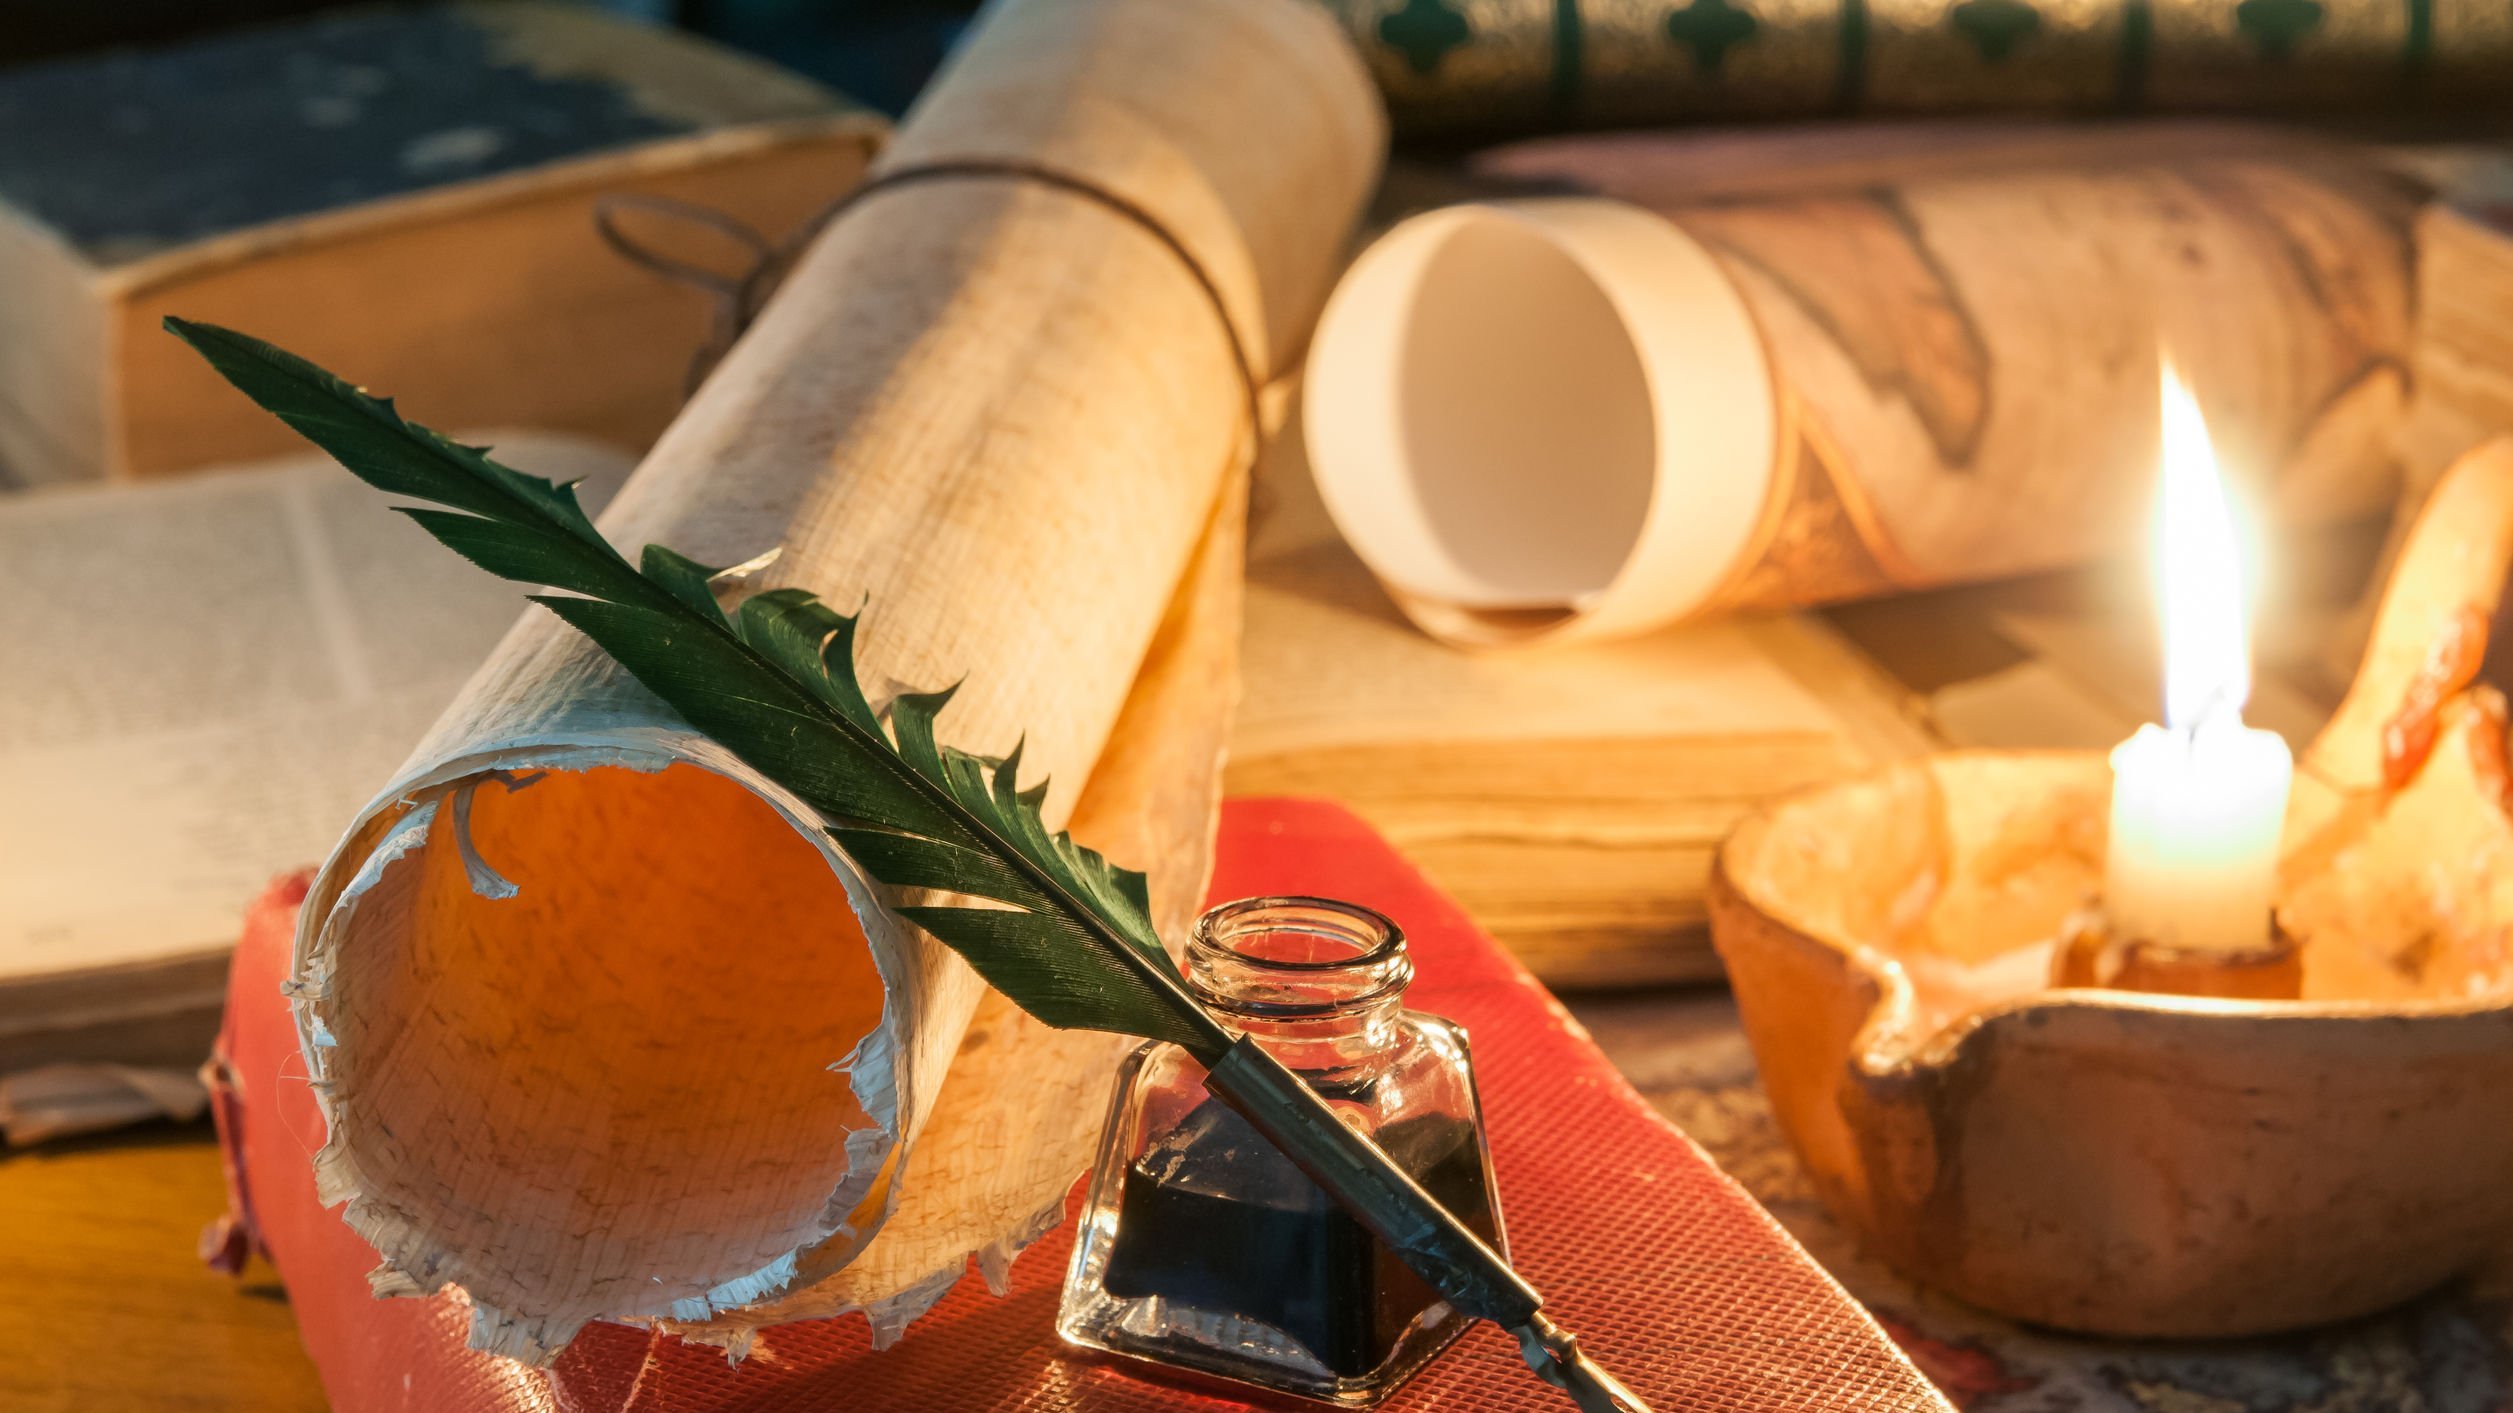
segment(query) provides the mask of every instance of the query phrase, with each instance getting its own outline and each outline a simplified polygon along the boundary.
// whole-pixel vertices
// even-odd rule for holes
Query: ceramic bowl
[[[1906,1274],[1970,1302],[2039,1325],[2125,1336],[2230,1337],[2363,1315],[2438,1285],[2498,1254],[2513,1237],[2513,848],[2502,697],[2471,683],[2513,546],[2513,445],[2476,453],[2448,476],[2401,554],[2354,689],[2300,766],[2281,867],[2279,921],[2304,949],[2300,997],[2250,1001],[2052,986],[2051,957],[2064,922],[2099,893],[2111,773],[2099,753],[1950,752],[1780,802],[1747,819],[1722,846],[1711,888],[1711,921],[1773,1109],[1831,1210]]]

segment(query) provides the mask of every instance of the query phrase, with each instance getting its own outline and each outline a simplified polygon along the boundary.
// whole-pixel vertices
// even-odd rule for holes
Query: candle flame
[[[2195,731],[2205,721],[2233,724],[2250,691],[2245,572],[2234,515],[2201,412],[2187,387],[2168,361],[2162,373],[2162,436],[2157,567],[2163,633],[2166,725],[2178,731]]]

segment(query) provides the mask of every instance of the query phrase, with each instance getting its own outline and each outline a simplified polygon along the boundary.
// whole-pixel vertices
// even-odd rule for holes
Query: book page
[[[524,607],[518,590],[450,556],[371,491],[319,455],[152,484],[46,492],[0,502],[0,981],[226,949],[246,904],[273,874],[319,861]],[[629,466],[625,455],[574,439],[520,434],[501,441],[500,458],[539,475],[588,478],[605,495]]]
[[[1696,624],[1613,645],[1573,644],[1476,655],[1430,639],[1407,624],[1342,546],[1322,546],[1272,559],[1251,570],[1243,700],[1233,740],[1234,756],[1255,757],[1349,744],[1425,751],[1468,741],[1701,737],[1838,732],[1833,709],[1772,659],[1758,636],[1772,621],[1754,617]]]

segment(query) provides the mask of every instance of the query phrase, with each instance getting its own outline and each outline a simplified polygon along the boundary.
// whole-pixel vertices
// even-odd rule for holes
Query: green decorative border
[[[1838,92],[1835,102],[1836,110],[1845,114],[1857,111],[1865,96],[1868,65],[1867,51],[1869,16],[1867,0],[1842,0],[1838,24],[1839,54],[1841,67]]]
[[[1465,123],[1487,107],[1551,125],[1599,115],[1684,117],[1704,113],[1853,114],[1878,101],[1918,111],[2027,107],[2143,109],[2156,100],[2162,70],[2181,74],[2195,63],[2223,69],[2223,102],[2238,106],[2256,69],[2263,100],[2313,96],[2317,75],[2398,72],[2398,95],[2413,96],[2442,62],[2437,35],[2453,14],[2436,0],[2114,0],[2100,12],[2049,0],[1845,0],[1814,7],[1760,0],[1323,0],[1370,49],[1401,117]],[[1887,52],[1903,65],[1914,38],[1954,38],[1942,104],[1911,94],[1907,71],[1883,94],[1874,67]],[[1821,89],[1755,102],[1751,95],[1776,54],[1809,63],[1829,49],[1838,65]],[[1652,44],[1664,51],[1665,101],[1653,102]],[[2082,74],[2062,96],[2049,93],[2054,64]],[[1756,56],[1741,79],[1732,60],[1739,51]],[[2168,104],[2192,97],[2176,90],[2162,95]],[[2028,73],[2001,78],[2021,62]]]
[[[1552,81],[1552,107],[1557,115],[1567,117],[1577,112],[1584,79],[1585,19],[1579,0],[1554,0],[1554,69]]]
[[[2124,0],[2118,61],[2117,106],[2124,110],[2135,110],[2144,106],[2152,60],[2153,38],[2153,14],[2150,0]]]

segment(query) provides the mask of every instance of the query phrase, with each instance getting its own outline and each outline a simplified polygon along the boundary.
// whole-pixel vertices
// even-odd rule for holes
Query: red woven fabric
[[[1756,1205],[1633,1091],[1543,988],[1355,817],[1330,804],[1266,800],[1233,802],[1226,811],[1214,897],[1306,892],[1364,902],[1395,917],[1410,935],[1419,971],[1412,1003],[1467,1025],[1474,1041],[1513,1252],[1554,1313],[1661,1412],[1945,1411],[1945,1405],[1866,1314]],[[860,1318],[798,1323],[766,1332],[745,1364],[729,1366],[719,1352],[625,1326],[589,1328],[545,1374],[467,1351],[466,1311],[455,1298],[373,1301],[363,1281],[373,1254],[314,1199],[308,1159],[321,1134],[279,987],[303,880],[288,880],[257,904],[235,966],[221,1053],[232,1088],[218,1108],[252,1227],[279,1267],[337,1412],[836,1413],[840,1410],[1229,1410],[1247,1404],[1144,1379],[1127,1367],[1068,1355],[1051,1331],[1071,1228],[1049,1235],[1016,1263],[1009,1297],[993,1298],[972,1275],[889,1351],[874,1355]],[[1390,1402],[1393,1408],[1561,1411],[1568,1402],[1525,1372],[1506,1336],[1478,1326]]]

